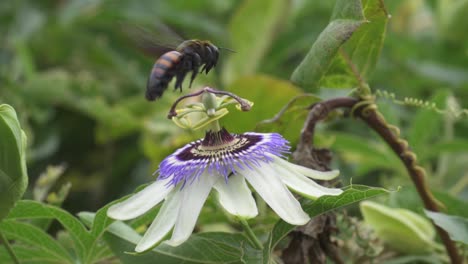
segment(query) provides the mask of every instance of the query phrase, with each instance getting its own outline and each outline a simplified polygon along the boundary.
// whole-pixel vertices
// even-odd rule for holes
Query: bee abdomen
[[[176,72],[176,68],[182,57],[182,53],[175,51],[171,51],[164,54],[158,59],[156,61],[153,67],[147,83],[146,98],[151,101],[152,101],[162,96],[168,85],[174,76]]]

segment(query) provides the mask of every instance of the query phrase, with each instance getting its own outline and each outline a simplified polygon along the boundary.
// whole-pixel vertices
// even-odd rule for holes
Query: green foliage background
[[[154,179],[152,175],[160,161],[178,147],[202,135],[198,131],[190,134],[175,127],[166,117],[170,104],[180,93],[169,88],[161,101],[147,102],[144,98],[146,79],[157,55],[145,55],[124,30],[126,25],[142,25],[155,32],[135,42],[150,38],[164,44],[171,41],[156,25],[163,23],[186,38],[206,39],[237,52],[221,51],[219,66],[208,75],[199,76],[191,90],[207,85],[231,91],[254,102],[252,113],[233,112],[224,124],[230,131],[271,130],[257,125],[262,120],[271,118],[293,97],[307,91],[324,98],[350,94],[357,83],[344,66],[345,58],[341,55],[336,57],[330,53],[333,47],[319,45],[331,35],[319,35],[324,29],[335,32],[331,25],[353,32],[358,38],[352,38],[343,48],[351,57],[373,90],[387,91],[390,95],[380,92],[379,108],[391,124],[398,126],[428,173],[429,184],[441,201],[453,200],[461,204],[468,199],[468,117],[460,110],[468,107],[468,19],[468,0],[404,0],[385,1],[390,20],[377,5],[378,1],[363,0],[364,12],[362,17],[351,17],[345,12],[332,15],[335,1],[285,1],[281,0],[229,1],[206,0],[196,1],[55,0],[39,1],[18,0],[0,2],[0,104],[7,103],[13,106],[28,137],[28,172],[31,185],[26,197],[33,198],[33,184],[48,165],[64,165],[65,171],[52,191],[57,192],[67,181],[73,184],[62,208],[72,213],[97,210],[111,201],[133,191],[137,186]],[[374,134],[354,120],[333,120],[319,130],[317,145],[332,148],[335,154],[333,166],[341,169],[342,181],[346,186],[350,182],[391,188],[404,187],[402,191],[391,195],[386,203],[424,214],[404,168],[393,152]],[[306,112],[302,111],[274,129],[284,134],[295,146]],[[224,217],[213,202],[209,201],[200,219],[202,231],[218,224]],[[330,60],[328,73],[317,65],[305,65],[311,70],[302,75],[294,71],[308,52],[319,61]],[[406,97],[416,98],[435,103],[441,114],[433,109],[398,104],[391,99],[393,95],[402,100]],[[301,102],[300,109],[317,100],[314,96]],[[257,221],[272,223],[271,216]],[[354,31],[353,25],[368,23]]]

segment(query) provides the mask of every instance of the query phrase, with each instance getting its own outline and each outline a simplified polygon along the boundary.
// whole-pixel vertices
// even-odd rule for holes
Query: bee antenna
[[[236,51],[228,48],[222,47],[218,47],[219,49],[226,50],[231,52],[236,53]]]

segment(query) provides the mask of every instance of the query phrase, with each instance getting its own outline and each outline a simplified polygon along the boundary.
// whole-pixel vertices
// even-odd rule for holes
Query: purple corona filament
[[[274,133],[256,133],[252,132],[241,134],[231,134],[224,128],[217,132],[208,131],[204,138],[188,144],[175,152],[162,161],[157,172],[159,172],[159,180],[171,178],[170,184],[176,185],[181,182],[189,183],[197,178],[206,170],[211,174],[216,172],[220,174],[227,180],[231,173],[236,173],[236,168],[251,168],[252,164],[257,165],[261,162],[272,162],[270,155],[282,157],[289,152],[290,148],[287,141],[280,134]]]

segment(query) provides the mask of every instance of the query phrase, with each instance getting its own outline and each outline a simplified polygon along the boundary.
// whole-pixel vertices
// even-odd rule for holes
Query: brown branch
[[[281,258],[284,263],[292,264],[313,263],[322,264],[332,261],[337,264],[342,264],[346,262],[341,258],[338,244],[331,237],[339,231],[336,224],[337,218],[334,213],[328,213],[313,218],[305,225],[297,227],[294,231],[289,234],[290,241],[287,247],[282,251]],[[323,148],[316,148],[311,142],[315,123],[322,119],[330,109],[322,108],[318,103],[309,114],[305,123],[306,126],[302,129],[301,138],[298,143],[296,149],[292,154],[294,162],[300,165],[313,169],[321,171],[329,171],[332,158],[331,150]],[[281,110],[279,114],[274,117],[271,122],[277,121],[286,110],[294,103],[293,99],[288,105]],[[334,186],[339,183],[335,180],[331,181],[318,181],[322,186]]]
[[[358,100],[350,97],[338,97],[331,100],[324,101],[314,104],[310,108],[310,110],[304,126],[301,132],[301,141],[304,145],[308,145],[313,144],[313,140],[315,125],[321,120],[325,119],[329,113],[338,108],[345,107],[351,108],[353,106],[358,102]]]
[[[376,109],[372,107],[372,103],[366,104],[361,104],[365,102],[354,98],[345,97],[341,97],[328,100],[312,105],[307,119],[301,135],[301,141],[312,145],[315,126],[319,121],[327,117],[329,113],[338,108],[346,108],[354,110],[354,115],[362,119],[365,123],[379,134],[398,156],[405,166],[421,198],[426,209],[436,212],[440,212],[440,203],[435,199],[427,185],[425,172],[423,168],[417,165],[416,155],[410,150],[407,142],[399,137]],[[445,247],[452,263],[456,264],[463,263],[455,244],[450,238],[446,231],[434,224],[435,227]]]

